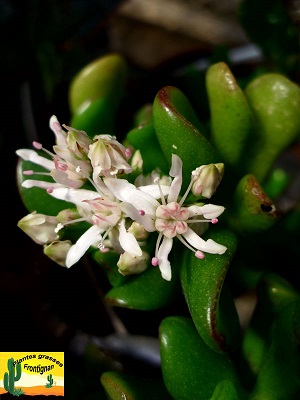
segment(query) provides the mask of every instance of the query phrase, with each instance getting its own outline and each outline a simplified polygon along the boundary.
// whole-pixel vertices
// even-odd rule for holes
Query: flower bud
[[[24,217],[18,222],[17,226],[21,229],[33,240],[37,243],[42,245],[50,243],[59,238],[58,234],[56,233],[55,229],[58,223],[58,219],[53,216],[49,216],[34,212]]]
[[[67,240],[65,241],[55,241],[48,245],[44,247],[44,254],[46,255],[52,260],[58,264],[64,267],[67,265],[65,263],[67,255],[72,245],[71,241]]]
[[[202,195],[203,197],[210,198],[215,192],[222,179],[224,172],[224,164],[222,163],[203,165],[192,172],[192,178],[194,182],[191,189],[194,195],[197,196]]]
[[[143,251],[141,256],[133,256],[126,252],[122,253],[117,264],[119,272],[124,276],[132,274],[137,274],[141,273],[147,269],[150,258],[148,253],[144,251]]]
[[[147,238],[149,234],[144,227],[137,222],[134,221],[128,229],[128,232],[132,233],[137,240],[143,240]]]
[[[70,221],[80,218],[80,216],[79,212],[75,209],[66,209],[61,211],[60,211],[57,217],[58,222],[62,223],[63,224]]]

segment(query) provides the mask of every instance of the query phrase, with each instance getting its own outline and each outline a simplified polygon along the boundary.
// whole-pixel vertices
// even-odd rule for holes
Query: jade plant
[[[134,111],[131,126],[122,138],[118,139],[119,111],[128,89],[129,65],[120,54],[106,54],[87,65],[73,78],[69,90],[70,121],[60,121],[59,112],[49,117],[49,128],[54,134],[55,144],[51,150],[44,148],[41,142],[33,142],[33,149],[18,149],[17,180],[21,198],[29,213],[17,225],[38,244],[42,245],[44,254],[64,268],[84,268],[83,257],[102,271],[107,289],[103,300],[111,307],[149,312],[161,310],[162,318],[157,327],[161,373],[160,377],[139,376],[113,369],[105,370],[99,377],[108,399],[155,399],[202,399],[297,400],[300,390],[300,298],[299,285],[293,281],[290,270],[297,268],[299,253],[296,240],[300,225],[299,201],[285,207],[280,206],[292,179],[290,172],[277,161],[300,139],[300,87],[287,76],[273,72],[266,72],[252,78],[243,89],[227,63],[221,61],[210,65],[205,72],[205,93],[195,94],[207,98],[209,118],[204,122],[183,89],[172,85],[162,87],[152,99]],[[237,300],[247,293],[253,293],[253,310],[245,324]],[[184,305],[177,314],[174,310],[179,303]]]

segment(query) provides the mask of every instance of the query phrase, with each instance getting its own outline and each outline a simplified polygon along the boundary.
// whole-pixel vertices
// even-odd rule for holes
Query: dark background
[[[73,339],[82,333],[102,337],[114,332],[113,320],[102,302],[105,281],[100,290],[98,283],[103,277],[90,267],[79,263],[69,270],[61,268],[43,255],[41,247],[32,242],[17,226],[17,221],[27,214],[19,196],[16,181],[17,149],[31,146],[32,139],[42,140],[46,147],[53,145],[53,135],[48,126],[50,116],[56,114],[61,123],[68,123],[70,116],[68,105],[68,86],[75,73],[91,60],[108,52],[117,51],[124,55],[132,67],[129,88],[132,95],[131,102],[123,104],[117,135],[121,138],[130,127],[132,111],[147,101],[151,101],[160,88],[168,84],[182,84],[178,76],[179,71],[191,62],[226,57],[228,49],[246,45],[254,40],[266,50],[269,66],[288,73],[295,79],[299,79],[299,70],[294,61],[288,62],[284,52],[291,54],[298,51],[298,22],[294,8],[294,2],[252,2],[260,5],[260,13],[248,6],[248,18],[238,16],[237,11],[241,1],[224,1],[221,6],[218,1],[174,1],[179,7],[187,7],[190,11],[191,22],[184,23],[166,10],[159,15],[130,7],[130,2],[102,0],[84,1],[18,1],[0,1],[0,73],[0,111],[1,191],[0,298],[2,317],[0,332],[0,351],[65,351],[67,371],[66,378],[75,388],[71,398],[82,398],[91,374],[95,374],[95,387],[89,390],[91,394],[100,392],[99,383],[100,365],[115,364],[115,359],[108,357],[103,362],[103,356],[95,347],[92,358],[86,348],[83,353],[77,345],[73,346]],[[156,335],[147,313],[132,311],[129,319],[127,310],[116,310],[117,316],[127,319],[129,331],[138,334]],[[264,8],[271,5],[279,8],[284,5],[289,11],[288,18],[290,33],[287,38],[286,20],[265,30]],[[260,42],[261,37],[249,34],[247,23],[253,20],[252,12],[255,16],[257,33],[260,26],[264,27],[264,36],[270,42]],[[200,19],[206,16],[207,28],[196,32],[193,25],[193,18],[198,15]],[[247,65],[239,65],[241,75],[246,74],[261,60],[254,59]],[[165,2],[143,2],[154,9]],[[159,321],[159,312],[153,312],[150,318]],[[145,371],[149,366],[143,365]]]

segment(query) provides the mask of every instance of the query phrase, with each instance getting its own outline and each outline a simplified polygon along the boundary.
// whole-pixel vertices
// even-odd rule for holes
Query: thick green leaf
[[[267,73],[252,80],[247,86],[245,90],[245,94],[253,111],[256,124],[255,135],[251,141],[251,146],[248,153],[248,172],[253,173],[261,184],[265,180],[272,166],[278,155],[299,137],[300,131],[300,87],[289,79],[283,75],[275,73]]]
[[[193,323],[189,318],[178,316],[166,317],[161,323],[159,329],[161,352],[162,371],[165,383],[167,388],[175,400],[208,399],[213,395],[216,387],[221,381],[226,380],[230,381],[235,386],[240,399],[244,399],[245,393],[240,381],[234,364],[227,353],[220,354],[214,351],[203,341]]]
[[[179,288],[178,275],[173,267],[173,275],[171,281],[167,281],[162,278],[159,268],[150,265],[142,274],[128,276],[125,282],[120,285],[114,287],[108,291],[105,297],[105,301],[112,306],[116,306],[140,310],[152,310],[161,308],[171,303]]]
[[[142,126],[137,127],[128,132],[126,139],[136,150],[140,150],[143,161],[143,174],[148,174],[157,169],[158,168],[164,173],[168,174],[169,170],[169,163],[166,159],[163,153],[159,143],[152,123]]]
[[[242,346],[242,352],[253,375],[258,375],[261,366],[265,359],[267,349],[266,345],[270,338],[271,328],[274,320],[283,309],[290,304],[300,301],[300,293],[287,281],[278,275],[273,273],[264,273],[261,277],[258,283],[257,290],[257,305],[249,325],[244,334]]]
[[[236,80],[228,65],[223,62],[219,62],[209,67],[206,73],[206,87],[208,95],[210,109],[211,127],[211,133],[212,141],[222,157],[223,161],[227,164],[236,168],[236,172],[240,175],[246,173],[245,166],[243,162],[244,153],[246,149],[253,126],[253,118],[252,111],[249,105],[246,97]]]
[[[208,400],[239,400],[239,398],[235,388],[232,382],[228,380],[222,380],[224,381],[220,381],[216,387],[212,397]]]
[[[200,132],[197,128],[194,112],[187,98],[177,87],[168,86],[161,89],[156,96],[153,105],[153,122],[157,137],[167,161],[171,164],[172,154],[176,154],[183,160],[183,187],[187,187],[190,182],[191,176],[191,172],[196,168],[205,164],[221,162],[221,158],[214,147],[210,143]]]
[[[116,113],[123,97],[127,80],[127,64],[124,58],[119,54],[111,53],[100,57],[90,63],[77,73],[71,82],[69,89],[69,103],[71,114],[71,118],[70,125],[77,129],[85,130],[91,136],[98,134],[113,134],[114,132]]]
[[[254,175],[249,174],[246,175],[238,182],[231,202],[228,206],[225,215],[230,228],[239,234],[245,235],[263,231],[273,226],[281,214],[276,208],[273,202],[265,193]]]
[[[300,342],[300,301],[291,303],[280,312],[272,327],[270,345],[261,365],[255,386],[250,396],[250,400],[298,400],[300,392],[300,356],[299,352]]]
[[[124,58],[119,54],[112,53],[99,57],[88,64],[75,75],[71,82],[69,90],[69,98],[70,110],[72,114],[78,114],[85,103],[89,103],[99,98],[110,98],[115,104],[120,95],[119,91],[123,92],[127,78],[127,64]]]
[[[213,350],[217,352],[224,352],[237,347],[240,341],[240,328],[237,314],[232,297],[227,287],[223,287],[224,282],[228,268],[236,250],[237,242],[237,238],[231,231],[210,229],[207,235],[203,236],[204,239],[210,238],[227,247],[226,252],[222,255],[206,254],[204,259],[201,260],[195,257],[192,252],[186,252],[182,265],[180,273],[183,290],[185,298],[195,325],[200,335],[206,344]]]

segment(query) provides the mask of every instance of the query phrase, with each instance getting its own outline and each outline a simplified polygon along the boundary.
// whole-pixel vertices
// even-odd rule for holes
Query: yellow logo
[[[47,395],[64,396],[64,352],[0,352],[0,394],[9,393],[14,396],[27,395]]]

